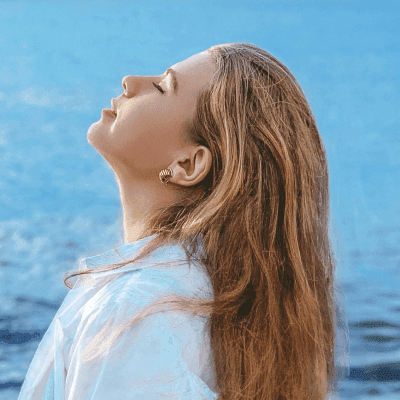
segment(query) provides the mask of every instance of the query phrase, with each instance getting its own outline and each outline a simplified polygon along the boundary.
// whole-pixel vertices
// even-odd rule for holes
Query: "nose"
[[[139,77],[132,75],[128,75],[130,76],[125,76],[122,80],[122,86],[124,90],[124,93],[126,97],[131,97],[135,95],[138,90],[140,85],[140,81]]]

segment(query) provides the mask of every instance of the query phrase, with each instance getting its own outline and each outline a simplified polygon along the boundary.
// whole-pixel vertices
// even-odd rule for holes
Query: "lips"
[[[117,115],[113,110],[109,109],[103,109],[102,112],[103,114],[112,118],[116,118]]]

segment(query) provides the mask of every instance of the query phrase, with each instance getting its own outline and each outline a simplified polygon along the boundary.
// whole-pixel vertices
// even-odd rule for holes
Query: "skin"
[[[123,212],[124,238],[126,243],[136,241],[144,236],[144,218],[158,208],[167,206],[177,201],[195,195],[190,187],[202,181],[209,172],[212,162],[211,154],[208,148],[192,143],[187,139],[185,129],[186,123],[191,120],[195,109],[197,97],[200,91],[208,87],[216,71],[216,67],[208,52],[201,52],[173,65],[178,83],[178,91],[174,93],[172,76],[164,74],[159,76],[125,76],[122,81],[124,92],[112,101],[117,112],[117,116],[111,116],[103,111],[101,119],[89,128],[87,136],[88,142],[103,156],[114,172],[118,184]],[[167,185],[162,184],[159,178],[159,172],[168,167],[174,172]],[[152,83],[159,84],[165,93],[160,92]]]

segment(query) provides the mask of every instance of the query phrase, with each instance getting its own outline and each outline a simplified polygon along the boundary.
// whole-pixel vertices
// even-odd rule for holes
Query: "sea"
[[[76,268],[78,260],[109,250],[123,243],[122,211],[115,176],[105,161],[87,141],[87,130],[92,123],[100,119],[102,108],[110,108],[110,99],[122,93],[121,79],[127,75],[159,75],[172,65],[215,44],[238,42],[249,42],[265,49],[284,63],[297,78],[312,108],[327,151],[330,177],[330,233],[336,261],[335,274],[348,331],[348,368],[335,398],[354,400],[369,399],[400,399],[400,112],[400,2],[387,0],[365,1],[304,1],[132,0],[38,1],[0,0],[0,400],[16,400],[27,370],[42,337],[68,291],[62,280],[64,272]]]

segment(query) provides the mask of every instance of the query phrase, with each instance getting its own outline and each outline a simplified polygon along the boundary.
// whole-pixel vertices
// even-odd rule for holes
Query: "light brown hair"
[[[162,244],[180,242],[189,258],[197,252],[211,280],[214,299],[191,299],[169,297],[146,308],[129,323],[134,324],[152,313],[168,309],[188,311],[196,315],[207,315],[213,357],[220,400],[323,400],[335,387],[335,328],[334,263],[328,233],[328,174],[325,150],[312,113],[300,86],[287,68],[269,53],[252,44],[235,43],[214,46],[208,50],[219,68],[210,86],[199,95],[196,110],[187,132],[192,142],[208,147],[212,155],[212,167],[207,177],[197,186],[201,188],[193,198],[160,210],[149,218],[146,235],[157,234],[135,259],[109,266],[102,270],[115,269],[140,259]],[[74,276],[98,272],[99,268],[70,273],[63,282]],[[109,337],[109,343],[117,340],[128,326]]]

